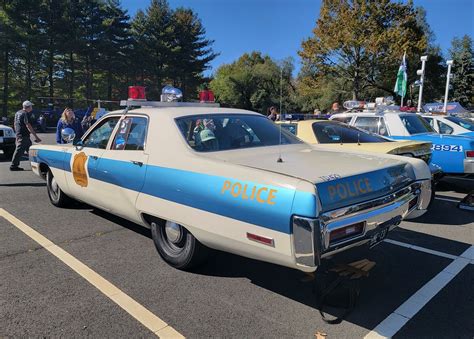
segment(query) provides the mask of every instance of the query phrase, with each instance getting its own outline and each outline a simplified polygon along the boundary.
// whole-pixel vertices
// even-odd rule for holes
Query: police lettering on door
[[[221,190],[221,194],[229,194],[235,198],[239,198],[243,200],[254,200],[260,203],[264,204],[275,205],[276,195],[278,191],[275,189],[271,189],[265,186],[259,187],[255,185],[251,185],[238,182],[232,182],[229,180],[225,180]]]

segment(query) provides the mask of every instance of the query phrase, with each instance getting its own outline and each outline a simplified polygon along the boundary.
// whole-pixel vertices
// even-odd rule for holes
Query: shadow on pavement
[[[376,263],[367,278],[362,278],[360,282],[360,294],[355,309],[346,317],[345,321],[353,323],[370,331],[389,315],[412,295],[450,263],[450,259],[413,250],[388,243],[382,243],[370,251],[365,245],[340,254],[330,260],[334,263],[348,263],[363,259],[367,259]],[[297,270],[242,257],[237,255],[213,250],[205,263],[191,271],[192,274],[229,278],[245,278],[255,285],[315,309],[319,308],[316,293],[316,282],[318,278],[318,271],[315,279],[308,279],[308,275]],[[121,218],[93,208],[92,213],[151,239],[151,234],[150,230]],[[414,239],[420,244],[434,244],[451,242],[443,238],[425,235],[421,233],[404,230],[401,240]],[[458,248],[460,242],[451,246],[456,248],[456,252],[462,252],[464,248]],[[327,311],[330,316],[340,315],[340,311]],[[315,322],[321,322],[319,315]]]
[[[445,177],[437,184],[436,188],[436,192],[454,191],[460,193],[464,193],[466,194],[473,190],[474,190],[474,177],[465,178],[461,177]]]
[[[144,227],[127,220],[114,215],[104,211],[87,206],[87,208],[92,208],[91,214],[92,213],[100,217],[108,220],[113,222],[134,232],[142,235],[151,239],[152,239],[151,233],[150,229],[148,229]]]
[[[474,218],[474,214],[470,211],[460,209],[456,207],[456,203],[452,202],[447,202],[440,200],[435,199],[426,213],[413,221],[417,223],[434,224],[457,225],[459,226],[472,224]],[[448,212],[445,204],[451,205]],[[446,196],[445,198],[453,199],[453,197]],[[437,195],[437,197],[445,197],[441,195]]]

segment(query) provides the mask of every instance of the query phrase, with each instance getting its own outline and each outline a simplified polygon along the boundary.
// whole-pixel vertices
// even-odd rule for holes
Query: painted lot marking
[[[470,263],[474,261],[474,246],[471,246],[455,260],[421,288],[364,337],[365,339],[386,338],[391,338],[437,294],[460,272]]]
[[[403,247],[415,250],[426,253],[443,257],[450,259],[455,260],[460,257],[453,255],[438,251],[429,249],[422,247],[406,243],[405,243],[390,239],[385,239],[384,242]]]
[[[161,338],[185,338],[181,334],[174,329],[165,322],[122,291],[117,287],[94,271],[80,261],[35,230],[27,225],[5,210],[0,207],[0,217],[4,218],[56,257],[95,287],[156,335]]]
[[[451,202],[458,203],[462,200],[451,199],[449,198],[435,197],[436,200],[446,201]]]

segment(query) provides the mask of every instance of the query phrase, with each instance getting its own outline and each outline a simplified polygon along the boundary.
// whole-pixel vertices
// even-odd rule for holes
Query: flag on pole
[[[407,75],[406,68],[407,70],[406,63],[406,51],[403,56],[403,58],[398,70],[396,83],[394,88],[394,92],[402,97],[402,98],[405,97],[407,88]]]

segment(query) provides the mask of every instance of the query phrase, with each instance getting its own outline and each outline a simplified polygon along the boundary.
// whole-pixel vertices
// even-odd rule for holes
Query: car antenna
[[[279,113],[279,118],[280,122],[279,127],[279,146],[278,148],[279,152],[279,156],[277,160],[277,163],[282,163],[283,161],[281,154],[282,134],[282,89],[283,71],[283,67],[284,66],[280,65],[280,94]]]

